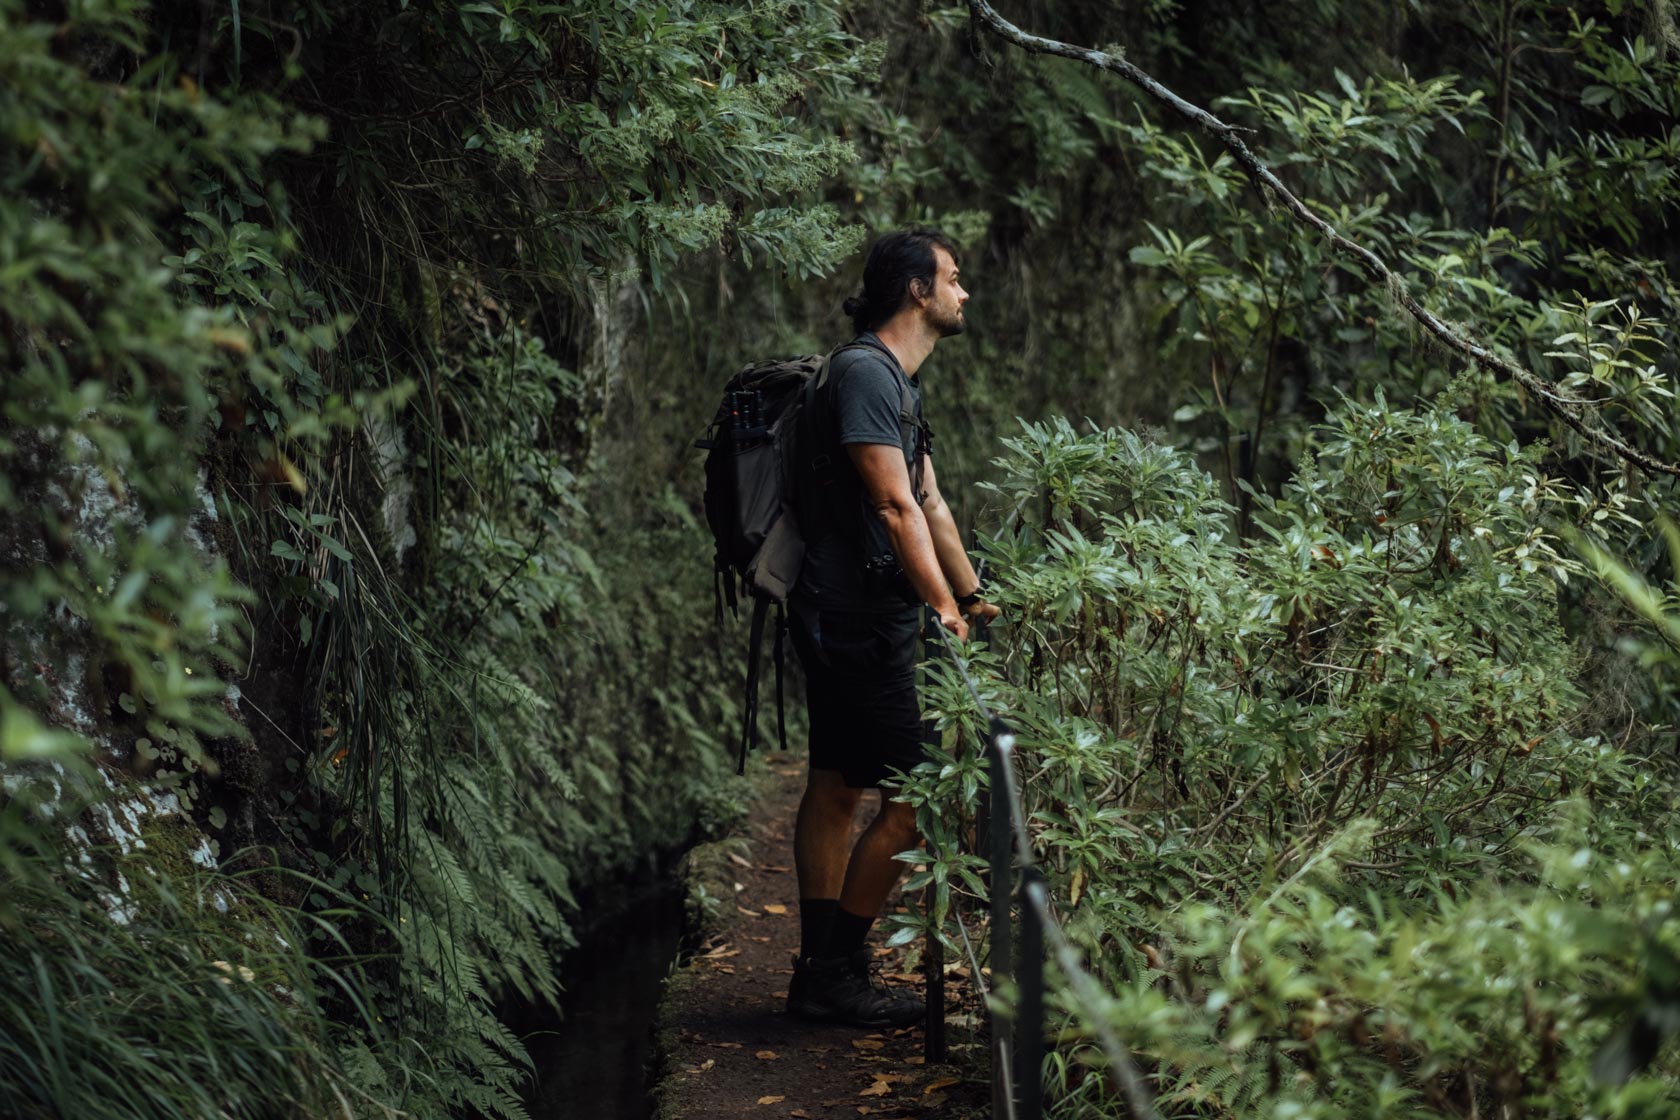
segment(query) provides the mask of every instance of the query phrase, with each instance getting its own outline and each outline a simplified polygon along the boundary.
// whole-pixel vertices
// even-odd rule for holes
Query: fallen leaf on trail
[[[722,1048],[739,1049],[743,1048],[743,1044],[739,1042],[719,1041],[710,1044],[717,1048]]]
[[[810,1114],[802,1109],[795,1109],[788,1113],[790,1120],[811,1120]]]
[[[746,916],[757,917],[762,916],[759,912],[737,905],[737,911]]]
[[[759,1098],[757,1102],[760,1105],[766,1105],[779,1103],[785,1100],[784,1096],[767,1095]]]
[[[689,1068],[688,1072],[693,1073],[698,1073],[707,1071],[715,1066],[715,1059],[709,1058],[697,1066]]]
[[[924,1095],[960,1083],[960,1078],[954,1077],[941,1077],[930,1082],[924,1087],[922,1091]]]
[[[730,947],[726,941],[720,944],[703,955],[701,959],[722,959],[740,955],[741,950]]]
[[[853,1047],[859,1050],[870,1051],[878,1051],[883,1049],[885,1044],[883,1041],[876,1039],[864,1038],[862,1039],[854,1039],[851,1043]]]
[[[921,1065],[925,1063],[925,1056],[921,1055],[915,1055],[902,1059],[905,1064],[916,1065]]]
[[[788,909],[785,905],[779,904],[765,904],[763,907],[764,912],[779,916],[788,914]]]
[[[785,866],[775,866],[767,865],[760,868],[761,871],[772,873],[788,873],[792,868]]]
[[[749,860],[737,853],[730,853],[729,857],[730,861],[743,868],[749,869],[753,866]]]
[[[760,943],[768,943],[772,940],[769,936],[749,936],[749,940]]]
[[[761,1050],[755,1053],[755,1057],[761,1060],[776,1060],[780,1057],[774,1050]]]
[[[857,1095],[864,1096],[884,1096],[891,1092],[891,1086],[885,1079],[877,1079],[871,1086],[860,1091]]]

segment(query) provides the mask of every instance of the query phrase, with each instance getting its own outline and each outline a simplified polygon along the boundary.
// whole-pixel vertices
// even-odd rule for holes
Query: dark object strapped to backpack
[[[915,412],[912,390],[896,359],[881,344],[859,339],[826,356],[811,355],[751,365],[730,379],[708,433],[696,445],[707,450],[704,509],[715,540],[714,583],[717,619],[721,626],[725,601],[733,614],[743,596],[753,597],[745,701],[737,772],[744,772],[746,753],[757,741],[759,674],[766,620],[773,605],[776,616],[774,657],[777,677],[777,727],[782,749],[786,749],[783,672],[787,598],[797,581],[807,542],[847,529],[864,533],[867,564],[874,569],[895,561],[878,518],[863,508],[863,495],[854,495],[855,511],[844,500],[850,489],[837,485],[840,449],[828,400],[830,363],[842,350],[865,347],[885,354],[901,388],[900,431],[913,491],[922,500],[922,461],[932,439]]]

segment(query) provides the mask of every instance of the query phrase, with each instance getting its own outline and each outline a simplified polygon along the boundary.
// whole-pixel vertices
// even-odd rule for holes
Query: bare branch
[[[1274,172],[1247,147],[1236,129],[1204,109],[1189,102],[1122,57],[1030,34],[1001,17],[987,0],[967,0],[974,19],[994,35],[1025,50],[1073,60],[1120,75],[1156,101],[1197,126],[1229,151],[1247,176],[1266,195],[1278,201],[1293,218],[1322,235],[1339,254],[1351,258],[1370,279],[1385,286],[1396,302],[1443,345],[1467,358],[1477,366],[1518,384],[1555,416],[1590,443],[1646,470],[1680,477],[1680,466],[1657,458],[1633,446],[1589,418],[1588,403],[1566,395],[1534,373],[1499,354],[1481,340],[1456,330],[1420,304],[1411,294],[1404,278],[1390,269],[1375,253],[1341,234],[1288,189]]]

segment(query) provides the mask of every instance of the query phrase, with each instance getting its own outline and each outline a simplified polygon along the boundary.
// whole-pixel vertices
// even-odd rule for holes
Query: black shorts
[[[839,771],[849,788],[877,787],[895,769],[908,771],[924,759],[924,731],[916,680],[920,649],[921,611],[916,605],[881,613],[828,610],[795,601],[790,610],[790,635],[806,676],[810,735],[810,767]]]

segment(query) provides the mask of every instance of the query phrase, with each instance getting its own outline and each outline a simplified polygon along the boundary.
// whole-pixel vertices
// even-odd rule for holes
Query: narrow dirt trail
[[[927,1066],[923,1059],[923,1027],[881,1031],[805,1023],[785,1013],[786,992],[799,939],[797,886],[792,866],[793,821],[804,779],[803,761],[792,755],[770,755],[774,783],[747,829],[746,852],[733,861],[736,919],[733,928],[699,950],[672,982],[662,1022],[668,1062],[659,1111],[660,1120],[701,1120],[746,1116],[771,1118],[914,1117],[960,1120],[985,1115],[986,1086],[976,1083],[977,1074],[952,1065]],[[870,936],[889,982],[920,989],[921,977],[903,972],[906,950],[882,950],[880,930]],[[874,794],[868,794],[853,828],[859,830],[874,815]],[[951,1004],[955,1006],[961,975],[949,975]]]

